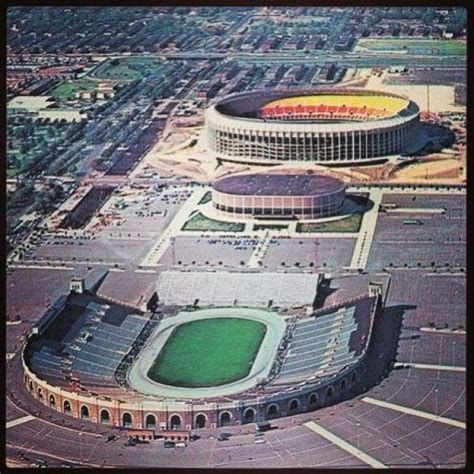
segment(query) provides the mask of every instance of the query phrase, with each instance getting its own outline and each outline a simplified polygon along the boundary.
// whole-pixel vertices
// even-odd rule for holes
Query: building
[[[207,109],[205,116],[206,140],[209,148],[219,160],[259,164],[278,164],[286,161],[311,162],[326,165],[342,165],[377,162],[391,155],[402,153],[410,143],[417,130],[420,112],[418,105],[403,96],[382,92],[341,89],[319,89],[310,91],[283,92],[279,91],[256,91],[227,97]]]
[[[252,423],[314,410],[343,398],[352,389],[363,382],[374,320],[383,297],[383,289],[371,283],[370,292],[326,308],[287,314],[293,300],[302,301],[300,292],[305,291],[307,303],[311,306],[317,290],[318,274],[293,274],[294,278],[308,279],[304,287],[297,281],[292,289],[288,283],[292,275],[282,274],[281,284],[275,284],[275,274],[253,273],[240,273],[242,297],[232,295],[232,285],[227,285],[227,298],[234,301],[225,307],[216,286],[205,308],[201,306],[206,298],[208,274],[194,275],[197,283],[191,287],[196,294],[188,295],[183,306],[181,295],[190,289],[185,272],[181,272],[183,278],[174,288],[176,296],[171,295],[164,284],[158,285],[159,299],[178,306],[159,305],[158,312],[167,317],[155,318],[150,314],[98,296],[92,291],[77,292],[74,287],[70,294],[61,296],[29,335],[22,354],[23,381],[30,395],[49,408],[68,416],[101,424],[126,428],[130,436],[153,437],[156,430],[169,437],[189,437],[189,430]],[[157,338],[168,338],[171,328],[198,318],[229,316],[263,321],[268,329],[250,375],[233,383],[207,388],[193,388],[165,386],[167,397],[157,393],[164,388],[153,382],[152,390],[144,389],[141,366],[149,364],[146,354],[160,343]],[[241,305],[250,288],[256,288],[255,279],[260,279],[260,292],[273,299],[267,304],[256,294],[258,307],[249,308]],[[201,309],[189,309],[195,295]],[[217,286],[222,278],[215,272],[214,282]],[[137,385],[133,373],[140,375],[141,383]]]
[[[294,218],[313,219],[336,215],[341,211],[345,196],[345,183],[336,177],[310,170],[287,170],[276,172],[235,174],[218,179],[212,184],[212,204],[219,211],[235,217],[276,218]]]

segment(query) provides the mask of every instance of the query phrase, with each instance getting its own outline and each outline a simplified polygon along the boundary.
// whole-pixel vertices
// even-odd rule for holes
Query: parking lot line
[[[433,421],[435,421],[449,425],[464,429],[466,428],[466,424],[463,422],[445,417],[406,407],[400,405],[379,400],[368,397],[364,397],[361,401],[368,403],[403,413],[408,414]]]
[[[350,454],[364,462],[372,467],[377,468],[387,468],[387,466],[381,462],[339,437],[324,428],[313,421],[311,421],[303,424],[305,426],[326,439],[339,447]]]
[[[466,372],[466,367],[459,366],[437,365],[431,364],[409,363],[400,362],[394,364],[394,367],[405,367],[409,366],[411,368],[416,368],[432,370],[441,370],[449,371]]]
[[[10,428],[17,426],[18,426],[27,422],[31,421],[35,419],[35,417],[31,415],[29,415],[7,422],[6,427],[7,429]]]

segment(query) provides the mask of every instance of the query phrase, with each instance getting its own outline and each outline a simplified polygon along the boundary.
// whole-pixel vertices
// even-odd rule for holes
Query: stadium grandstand
[[[71,284],[71,292],[57,301],[52,312],[45,315],[46,321],[30,334],[23,355],[24,382],[31,395],[48,406],[73,417],[130,428],[182,426],[197,427],[197,422],[188,406],[205,414],[207,427],[253,422],[258,409],[268,418],[307,411],[333,402],[355,387],[363,375],[375,317],[382,304],[384,290],[380,284],[369,284],[369,292],[331,306],[315,309],[314,305],[321,276],[316,274],[205,272],[170,272],[162,272],[157,285],[158,305],[154,313],[145,313],[97,295]],[[204,312],[199,308],[205,308],[206,318],[214,318],[213,313],[222,313],[221,317],[243,318],[259,320],[267,325],[266,336],[259,349],[249,378],[226,385],[207,388],[206,396],[201,396],[191,387],[176,397],[171,386],[168,397],[129,385],[128,374],[146,356],[150,362],[160,355],[156,340],[166,341],[173,327],[195,319],[193,315]],[[170,408],[177,418],[171,419],[169,413]],[[152,385],[156,383],[143,374]]]
[[[312,307],[316,298],[318,286],[322,275],[316,274],[263,272],[242,272],[170,271],[165,271],[160,274],[157,286],[157,292],[160,303],[166,305],[187,305],[206,306],[210,305],[227,306],[281,306],[285,307],[298,306],[307,306]]]

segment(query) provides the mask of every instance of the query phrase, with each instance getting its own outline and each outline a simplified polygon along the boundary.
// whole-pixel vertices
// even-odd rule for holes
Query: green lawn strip
[[[200,213],[196,213],[185,223],[181,230],[186,231],[231,231],[236,232],[244,230],[245,226],[243,223],[238,223],[219,221],[208,218]]]
[[[357,46],[373,51],[388,51],[407,50],[412,54],[421,54],[458,55],[466,55],[466,42],[462,41],[448,40],[412,39],[373,39],[365,40],[363,39],[358,41]]]
[[[254,225],[254,231],[265,230],[286,230],[288,229],[288,225],[281,224],[258,224]]]
[[[105,79],[128,81],[139,79],[141,79],[152,72],[160,64],[155,58],[121,58],[117,64],[113,63],[113,59],[109,61],[95,71],[94,77]]]
[[[296,227],[296,231],[301,233],[318,232],[343,232],[354,233],[359,231],[363,217],[363,213],[353,213],[348,217],[338,220],[328,222],[316,223],[298,223]]]
[[[209,192],[206,192],[199,202],[199,204],[205,204],[210,201],[211,201],[212,198],[211,191],[207,191]]]
[[[183,324],[175,328],[163,347],[149,371],[148,375],[152,380],[169,385],[195,388],[216,386],[226,384],[245,377],[250,371],[266,331],[266,326],[259,322],[238,318],[217,318],[197,321]]]

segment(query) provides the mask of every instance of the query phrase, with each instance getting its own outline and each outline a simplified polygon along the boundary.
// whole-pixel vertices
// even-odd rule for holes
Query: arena
[[[219,160],[260,164],[278,164],[285,161],[307,161],[326,165],[345,165],[380,161],[388,156],[402,153],[410,145],[418,127],[420,111],[416,103],[404,97],[386,92],[345,89],[318,89],[292,92],[256,91],[227,97],[209,108],[205,116],[207,146]]]
[[[46,406],[66,415],[102,424],[141,430],[178,429],[194,429],[238,425],[301,413],[319,408],[342,398],[358,384],[366,370],[365,366],[375,318],[382,305],[384,284],[370,284],[369,290],[341,303],[322,309],[315,309],[314,304],[322,278],[319,274],[283,273],[186,272],[172,271],[163,273],[157,284],[158,306],[150,313],[102,297],[71,282],[70,293],[59,298],[32,331],[22,355],[23,381],[29,393]],[[174,329],[192,321],[212,321],[228,317],[266,326],[265,336],[257,345],[257,352],[245,374],[231,383],[199,388],[165,385],[148,378],[149,369]],[[234,351],[215,351],[210,366],[223,365],[226,371],[230,371],[229,357],[243,350],[233,343]],[[183,290],[193,289],[187,301],[197,295],[194,306],[182,305]],[[244,294],[250,307],[242,307],[234,296]],[[199,345],[211,344],[206,338],[201,338]],[[262,293],[270,296],[261,302]],[[223,357],[228,360],[224,364],[219,362]]]
[[[345,198],[345,185],[343,181],[330,175],[312,171],[285,170],[277,172],[235,174],[218,179],[212,184],[212,198],[213,206],[219,211],[236,218],[250,216],[264,218],[294,218],[313,219],[335,215],[340,212]]]

